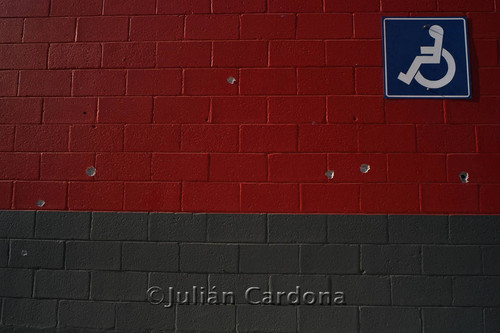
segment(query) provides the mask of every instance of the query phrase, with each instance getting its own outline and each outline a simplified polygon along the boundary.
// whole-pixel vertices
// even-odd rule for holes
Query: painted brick
[[[411,100],[411,102],[407,100],[386,100],[385,103],[386,119],[388,123],[398,123],[402,124],[413,123],[421,124],[434,123],[443,123],[444,114],[443,111],[443,102],[436,100]]]
[[[180,244],[180,270],[183,272],[205,272],[228,273],[235,273],[238,269],[238,248],[236,245],[202,244]]]
[[[88,183],[84,182],[70,182],[68,188],[68,208],[71,210],[121,210],[122,208],[123,185],[121,183],[111,182]]]
[[[327,219],[328,227],[328,241],[331,243],[387,243],[387,216],[379,215],[329,215]]]
[[[268,154],[269,166],[269,180],[273,182],[327,182],[327,177],[325,176],[326,168],[326,154]]]
[[[410,0],[399,1],[391,0],[381,0],[381,10],[386,12],[399,11],[435,11],[437,6],[435,0],[426,0],[422,1]]]
[[[38,98],[25,98],[21,99],[5,98],[0,98],[0,108],[4,111],[0,113],[0,123],[5,124],[36,123],[36,124],[40,123],[42,111],[42,100]]]
[[[301,206],[301,212],[320,213],[357,213],[359,210],[359,185],[339,184],[300,184]],[[326,179],[326,176],[322,176]]]
[[[210,106],[210,99],[207,97],[158,97],[154,99],[154,116],[153,123],[205,123],[209,120]]]
[[[181,154],[153,154],[151,172],[153,180],[180,181],[208,181],[208,154],[195,154],[183,153]],[[181,168],[177,167],[180,165],[184,166]]]
[[[2,238],[31,238],[33,237],[35,218],[35,212],[31,211],[2,211],[0,214],[0,234]]]
[[[240,72],[241,76],[240,93],[243,95],[295,95],[297,90],[296,83],[296,71],[292,69],[282,69],[269,68],[265,69],[242,69]]]
[[[259,213],[264,212],[274,213],[287,212],[299,212],[299,189],[297,184],[286,184],[264,183],[257,184],[241,184],[241,212],[255,212]]]
[[[327,118],[329,123],[384,123],[384,100],[382,97],[374,96],[327,96]],[[370,104],[369,108],[365,107]]]
[[[268,307],[264,305],[255,306],[249,305],[237,307],[238,328],[245,331],[257,330],[260,331],[275,332],[279,330],[286,332],[296,331],[297,319],[297,314],[292,307]]]
[[[328,66],[382,66],[382,48],[381,41],[360,41],[351,40],[347,41],[326,41],[327,63]]]
[[[359,149],[363,152],[414,152],[416,148],[415,137],[415,127],[412,125],[360,125],[359,130]]]
[[[381,213],[390,211],[396,213],[415,213],[419,212],[419,189],[417,184],[364,184],[360,186],[361,212],[368,213]]]
[[[469,13],[468,17],[470,18],[471,26],[471,35],[474,39],[491,38],[498,38],[500,35],[500,29],[497,24],[500,14],[500,13]],[[476,2],[473,3],[476,4]]]
[[[130,41],[153,41],[176,40],[182,39],[183,35],[183,16],[132,16],[130,22]]]
[[[210,13],[211,9],[211,4],[210,0],[158,0],[158,5],[157,14],[191,14]]]
[[[181,71],[177,70],[129,70],[127,77],[127,95],[180,95],[182,87],[182,78]]]
[[[94,212],[92,215],[91,240],[96,240],[146,240],[148,231],[148,215],[144,213],[123,213],[109,212],[111,213]]]
[[[269,123],[325,123],[325,97],[269,97]]]
[[[386,182],[387,167],[386,154],[350,154],[328,154],[328,170],[331,170],[335,172],[334,177],[334,181],[345,182],[357,182],[361,183],[378,182]],[[360,170],[363,164],[370,166],[368,172],[364,173]]]
[[[446,182],[446,162],[445,155],[437,154],[388,154],[388,178],[389,182]]]
[[[313,0],[306,2],[298,0],[269,0],[268,5],[268,12],[276,12],[280,13],[285,12],[296,12],[300,13],[315,12],[323,12],[323,6],[322,1],[318,0]]]
[[[22,0],[13,2],[6,0],[0,1],[0,7],[2,8],[0,12],[0,17],[22,17],[43,16],[47,16],[49,12],[49,0]]]
[[[272,39],[291,39],[295,38],[296,15],[279,15],[268,14],[264,15],[241,15],[241,39],[263,39],[267,40]]]
[[[125,95],[125,86],[126,82],[125,75],[125,71],[121,70],[90,70],[88,71],[74,71],[73,75],[72,92],[74,96],[96,96],[119,95]]]
[[[375,12],[379,11],[379,1],[369,0],[371,1],[365,1],[361,0],[351,1],[344,0],[340,1],[330,0],[325,0],[325,10],[328,12]]]
[[[24,180],[31,180],[38,179],[39,169],[39,165],[40,159],[39,154],[19,153],[12,153],[6,152],[2,154],[2,158],[0,161],[0,179],[13,180],[17,179]]]
[[[213,44],[213,67],[266,67],[268,63],[268,53],[267,55],[268,46],[266,42],[262,41],[215,41]],[[272,47],[271,49],[271,57],[272,55]]]
[[[59,303],[58,316],[59,320],[59,324],[61,327],[100,328],[98,329],[113,328],[115,323],[115,305],[112,303],[85,301],[68,301],[64,300]]]
[[[156,52],[156,47],[155,43],[149,42],[136,42],[132,43],[107,43],[103,44],[103,59],[102,64],[104,68],[150,68],[155,66]]]
[[[0,47],[0,69],[45,69],[47,62],[47,53],[48,45],[44,44],[2,44]]]
[[[77,41],[81,42],[84,41],[93,41],[97,42],[102,41],[125,41],[128,39],[129,29],[129,21],[128,17],[102,17],[97,16],[93,17],[82,17],[78,19],[77,28]]]
[[[361,307],[359,316],[360,324],[360,333],[366,333],[376,331],[387,333],[394,333],[403,330],[409,333],[419,333],[421,330],[421,322],[420,311],[415,308],[391,307]]]
[[[140,331],[145,328],[152,329],[175,329],[175,309],[165,309],[164,307],[151,304],[129,303],[121,303],[117,305],[116,316],[116,327],[119,329],[131,329]]]
[[[433,244],[448,243],[448,216],[427,216],[424,218],[414,215],[389,215],[388,220],[389,221],[388,228],[389,241],[392,243],[417,244]]]
[[[357,131],[354,125],[299,125],[299,152],[352,152],[357,150]]]
[[[300,267],[302,273],[326,273],[330,274],[355,273],[359,272],[359,246],[341,245],[301,245],[300,258]]]
[[[0,271],[0,276],[3,282],[0,288],[0,295],[4,297],[21,297],[30,298],[32,294],[33,274],[31,270],[23,269],[5,269],[1,268]],[[5,252],[8,253],[8,242],[5,242],[6,245]]]
[[[19,88],[19,96],[69,96],[71,92],[71,71],[20,71]]]
[[[267,157],[263,154],[210,154],[209,173],[209,181],[234,182],[250,182],[267,181]]]
[[[247,304],[245,297],[245,292],[250,285],[258,287],[262,290],[267,290],[269,282],[269,277],[265,275],[257,274],[209,274],[209,287],[216,286],[218,288],[222,288],[222,290],[233,290],[234,292],[235,303],[238,305],[241,304]]]
[[[355,69],[355,90],[356,94],[361,95],[383,95],[383,69],[378,67],[360,67]]]
[[[10,182],[0,182],[0,208],[3,209],[7,209],[11,208],[12,200],[12,183]]]
[[[30,327],[47,328],[54,328],[57,323],[56,317],[57,307],[57,301],[55,300],[16,299],[4,299],[3,316],[3,323],[6,325],[21,325]],[[26,3],[28,1],[19,1],[22,3]],[[30,3],[36,1],[29,1]]]
[[[499,232],[500,228],[496,216],[450,216],[450,239],[452,243],[457,244],[499,244],[500,242]]]
[[[422,257],[423,255],[423,273],[431,275],[480,275],[482,270],[481,265],[482,258],[481,253],[481,248],[476,246],[432,246],[423,246]]]
[[[477,126],[477,139],[478,151],[482,153],[488,152],[492,153],[496,153],[500,152],[500,126]]]
[[[447,306],[451,305],[452,295],[452,290],[451,286],[452,280],[448,277],[409,276],[391,276],[392,288],[392,297],[394,305],[405,306],[414,306],[418,305],[431,306]]]
[[[9,267],[38,268],[59,269],[63,268],[64,262],[63,258],[64,256],[64,242],[60,241],[23,240],[11,240],[10,247]],[[24,256],[22,255],[23,251],[27,251],[28,255]]]
[[[108,272],[93,271],[91,277],[92,281],[91,288],[91,299],[97,300],[122,301],[145,301],[146,296],[144,292],[147,286],[147,274],[142,272],[122,272],[106,271]]]
[[[61,44],[51,44],[49,49],[48,64],[49,69],[65,69],[98,68],[100,67],[101,59],[101,48],[100,44],[94,43],[65,43]]]
[[[43,151],[47,152],[52,151],[68,151],[68,126],[50,125],[24,125],[17,127],[15,137],[15,151]]]
[[[216,305],[209,307],[201,307],[194,305],[189,305],[187,306],[179,307],[177,318],[177,330],[196,331],[207,330],[223,332],[230,332],[235,330],[235,307],[228,307],[221,305]]]
[[[206,214],[191,214],[181,213],[169,214],[149,213],[149,239],[153,241],[174,241],[197,242],[206,240]],[[181,284],[186,281],[189,281],[190,279],[181,278],[180,280],[175,279],[177,283]],[[187,288],[192,288],[193,285],[201,286],[202,284],[186,284]],[[151,274],[151,283],[153,283],[155,275]],[[203,285],[206,284],[206,276],[203,276]],[[194,277],[196,276],[190,275],[188,277]]]
[[[212,103],[211,122],[214,123],[237,124],[250,124],[267,123],[267,102],[265,97],[255,97],[239,96],[237,97],[212,97]]]
[[[480,124],[490,124],[500,123],[500,98],[484,96],[480,100],[480,101],[472,103],[466,103],[449,100],[445,102],[446,117],[446,121],[453,124],[469,124],[473,123]]]
[[[70,127],[70,151],[79,152],[115,151],[122,151],[123,141],[123,127],[119,125],[75,125]]]
[[[358,310],[354,307],[345,307],[341,308],[325,307],[311,307],[305,306],[298,308],[298,315],[300,319],[298,323],[298,327],[300,331],[309,332],[319,332],[325,327],[336,330],[346,330],[354,332],[358,330]]]
[[[240,242],[244,243],[251,242],[265,242],[267,230],[266,223],[266,216],[262,214],[211,214],[207,216],[207,238],[209,242]]]
[[[144,153],[98,153],[96,156],[96,166],[97,172],[95,178],[99,180],[150,180],[150,172],[151,158],[150,154]]]
[[[435,333],[448,331],[449,332],[466,333],[464,332],[477,333],[483,333],[483,312],[481,309],[473,308],[426,308],[422,310],[423,325],[423,329],[427,332]]]
[[[350,38],[352,35],[352,15],[348,14],[299,14],[297,17],[297,28],[296,37],[299,39],[325,39],[346,38]]]
[[[4,125],[0,126],[0,151],[13,151],[14,143],[14,126],[2,126]]]
[[[240,132],[240,152],[294,152],[297,148],[297,126],[293,125],[242,125]]]
[[[482,260],[483,270],[485,274],[490,275],[497,275],[500,271],[500,263],[496,259],[500,253],[500,247],[496,246],[486,246],[481,248]]]
[[[239,39],[239,17],[236,15],[189,15],[186,17],[185,28],[185,39],[205,39],[209,40],[232,39]]]
[[[271,41],[269,44],[269,60],[270,66],[277,67],[286,67],[299,66],[303,67],[308,66],[324,66],[325,62],[325,47],[323,41]]]
[[[393,245],[363,245],[361,249],[361,257],[362,261],[361,266],[362,272],[369,274],[420,274],[422,265],[421,250],[421,246]]]
[[[16,96],[17,92],[18,73],[15,71],[0,71],[0,96]]]
[[[322,215],[295,215],[273,214],[268,216],[268,233],[269,243],[324,243],[326,240],[326,216]]]
[[[107,270],[120,268],[121,244],[118,242],[100,242],[70,241],[66,243],[66,252],[65,261],[67,269],[78,269],[76,270],[88,269]]]
[[[479,306],[498,307],[500,298],[500,293],[497,287],[499,282],[499,277],[488,277],[472,276],[470,277],[456,277],[453,282],[453,292],[454,298],[453,305],[458,306]]]
[[[249,13],[253,12],[257,13],[266,11],[266,0],[249,1],[243,0],[231,1],[233,0],[214,0],[212,3],[213,13],[220,13],[224,14],[231,13]]]
[[[24,21],[23,42],[70,42],[75,40],[75,31],[76,23],[74,18],[29,18]]]
[[[293,245],[240,245],[239,258],[240,272],[247,273],[297,273],[299,270],[299,246]]]
[[[448,157],[448,182],[461,182],[460,175],[461,172],[469,172],[469,182],[474,183],[484,183],[488,184],[500,182],[500,176],[493,172],[491,172],[491,166],[497,164],[500,160],[500,154],[449,154]]]
[[[66,209],[66,199],[67,185],[63,182],[16,182],[14,188],[14,209],[30,209],[34,210],[47,209]],[[46,201],[42,208],[37,205],[37,204],[39,200]]]
[[[72,124],[85,123],[94,123],[96,118],[97,104],[97,98],[84,98],[73,97],[69,98],[45,98],[44,102],[43,123],[55,123],[53,124],[62,123]]]
[[[200,182],[195,183],[185,182],[182,188],[182,211],[191,212],[232,212],[239,211],[240,202],[239,193],[239,185],[235,183]]]
[[[125,151],[134,152],[161,152],[178,151],[179,149],[180,133],[180,126],[176,125],[125,125],[124,142],[124,147]]]
[[[448,0],[438,0],[438,6],[440,11],[475,11],[473,12],[480,11],[493,11],[494,5],[492,0],[471,1],[465,0],[455,2]]]
[[[382,30],[380,26],[382,18],[382,14],[377,11],[373,13],[361,12],[357,12],[353,13],[354,27],[354,38],[373,39],[382,39]],[[391,16],[398,16],[398,14],[391,13]]]
[[[298,95],[339,94],[351,94],[353,91],[354,82],[353,81],[353,73],[351,68],[342,68],[306,68],[298,69]]]
[[[98,123],[109,123],[114,124],[121,123],[125,124],[130,123],[150,123],[152,118],[153,105],[153,101],[151,97],[99,97],[97,119]]]
[[[365,305],[389,305],[391,301],[390,298],[390,281],[388,277],[382,276],[362,276],[358,275],[354,276],[347,276],[333,276],[331,282],[332,290],[341,290],[345,292],[346,296],[346,303],[358,305],[360,304]]]
[[[500,93],[500,88],[497,87],[500,86],[500,81],[499,77],[500,75],[500,71],[496,68],[490,68],[486,69],[480,69],[479,72],[480,81],[479,83],[481,87],[481,95],[486,96],[490,95],[493,96],[498,96]]]
[[[173,243],[156,243],[134,242],[124,242],[122,249],[122,270],[147,271],[178,271],[179,261],[179,249],[177,244]]]
[[[68,271],[38,270],[35,275],[34,294],[35,298],[50,298],[79,299],[88,299],[89,293],[90,276],[88,272]]]
[[[453,184],[423,184],[421,187],[421,200],[422,212],[431,213],[469,213],[478,212],[479,208],[479,202],[478,187],[473,185]]]
[[[152,14],[156,14],[156,0],[146,0],[139,3],[133,0],[104,0],[104,15],[125,15]]]
[[[83,2],[76,0],[51,0],[50,16],[80,16],[101,15],[102,11],[102,7],[103,3],[102,0],[90,0]]]
[[[23,23],[23,18],[2,18],[0,21],[0,43],[17,43],[21,42],[22,37]]]
[[[499,56],[498,51],[497,41],[493,40],[477,40],[476,38],[471,46],[471,50],[473,50],[470,55],[471,57],[471,63],[477,63],[479,67],[483,67],[492,66],[493,67],[497,65]]]
[[[139,182],[135,183],[125,183],[124,198],[124,209],[132,211],[180,211],[180,200],[181,196],[180,191],[181,187],[179,183],[154,183],[150,182],[146,183]]]
[[[181,140],[181,151],[200,152],[236,152],[238,149],[238,127],[234,125],[182,125]]]
[[[480,213],[489,213],[494,214],[498,210],[497,208],[500,203],[500,186],[496,185],[481,185],[480,188]]]
[[[485,333],[494,333],[500,326],[500,311],[497,310],[499,309],[485,309],[484,314],[485,312],[484,318],[485,324],[484,322],[485,328]]]
[[[184,95],[236,95],[238,92],[238,71],[234,69],[186,69],[184,72]],[[228,79],[232,77],[236,79],[235,84],[228,83]]]
[[[417,144],[419,152],[444,152],[448,153],[453,152],[475,152],[475,130],[473,126],[461,125],[452,126],[448,125],[417,125]]]
[[[89,239],[91,213],[63,212],[48,212],[40,211],[36,213],[35,234],[35,238],[50,239]]]
[[[158,42],[157,51],[157,65],[160,67],[211,67],[212,47],[212,43],[208,41],[207,42],[189,41],[184,41],[180,42]]]

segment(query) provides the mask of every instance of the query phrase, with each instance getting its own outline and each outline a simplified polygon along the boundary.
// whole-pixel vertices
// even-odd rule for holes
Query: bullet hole
[[[228,78],[227,77],[227,81],[228,83],[233,85],[236,81],[236,79],[232,76]]]
[[[462,183],[468,183],[469,181],[469,176],[468,172],[461,172],[460,174],[460,178]]]
[[[330,170],[326,172],[325,175],[326,175],[328,179],[333,179],[334,175],[334,171],[332,170]]]
[[[370,170],[370,165],[366,164],[362,164],[360,168],[361,173],[365,174],[369,172],[368,171]]]
[[[36,202],[36,206],[41,207],[42,207],[47,203],[43,200],[39,200]]]
[[[92,130],[93,129],[96,129],[96,125],[91,125]]]
[[[353,121],[356,122],[358,121],[358,118],[355,116],[353,116]]]
[[[91,177],[95,176],[96,172],[96,171],[95,167],[92,166],[86,169],[86,174],[90,177]]]
[[[84,115],[88,114],[86,113],[88,112],[83,112]]]
[[[314,121],[313,120],[312,125],[318,124]]]
[[[21,256],[26,257],[28,255],[28,251],[26,250],[21,250]]]
[[[287,16],[282,14],[282,15],[279,17],[284,18]]]
[[[360,270],[361,274],[366,274],[366,271],[363,269]]]

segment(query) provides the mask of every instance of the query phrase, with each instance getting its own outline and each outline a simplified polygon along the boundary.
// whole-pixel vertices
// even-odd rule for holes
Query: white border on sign
[[[385,96],[389,98],[426,98],[424,99],[433,98],[468,98],[471,96],[470,85],[470,66],[469,61],[468,38],[466,20],[465,18],[449,17],[388,17],[383,19],[383,28],[384,50],[384,80]],[[386,32],[386,21],[390,20],[458,20],[462,20],[464,27],[465,45],[466,61],[467,79],[467,83],[468,95],[389,95],[388,92],[387,67]]]

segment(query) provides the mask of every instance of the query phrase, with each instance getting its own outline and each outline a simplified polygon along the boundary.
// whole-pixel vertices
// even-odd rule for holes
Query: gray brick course
[[[41,268],[62,269],[64,265],[64,242],[60,241],[34,240],[12,240],[10,243],[10,250],[9,267]]]
[[[90,229],[91,213],[85,212],[58,212],[40,211],[36,213],[35,232],[35,237],[43,239],[89,239]]]
[[[92,213],[92,220],[91,239],[96,240],[147,240],[148,228],[148,213]]]
[[[211,214],[207,216],[207,236],[209,242],[228,242],[251,243],[262,243],[266,241],[266,215],[262,214]]]
[[[387,243],[387,216],[379,215],[330,215],[328,218],[328,241],[331,243],[347,243],[351,244],[366,243]]]
[[[288,215],[282,214],[278,215],[272,214],[268,216],[269,232],[269,243],[325,243],[327,234],[326,231],[326,215]]]
[[[240,256],[239,260],[241,273],[299,273],[299,247],[294,245],[240,245]]]

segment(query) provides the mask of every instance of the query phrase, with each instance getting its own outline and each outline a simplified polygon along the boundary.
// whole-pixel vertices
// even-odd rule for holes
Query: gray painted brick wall
[[[207,332],[396,333],[500,333],[500,216],[285,215],[273,214],[190,214],[0,211],[0,332],[149,332]],[[205,294],[212,290],[234,292],[234,301],[227,305],[183,304],[183,295],[166,308],[167,299],[160,304],[149,304],[146,292],[151,286],[159,286],[168,298],[168,288],[173,287],[175,291],[192,291],[194,286]],[[340,305],[287,304],[286,296],[276,296],[280,291],[293,292],[298,286],[302,292],[344,292],[344,302]],[[270,291],[281,305],[249,304],[244,292],[250,287],[259,287],[252,299],[261,299],[261,292]]]

